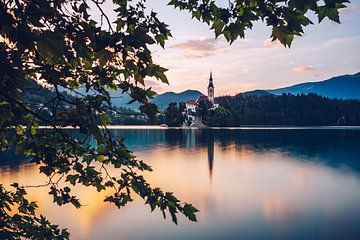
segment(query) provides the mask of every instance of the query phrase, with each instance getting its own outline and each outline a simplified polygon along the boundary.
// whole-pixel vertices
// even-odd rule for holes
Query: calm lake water
[[[205,130],[185,129],[117,129],[112,130],[116,136],[125,136],[129,148],[153,167],[154,171],[145,175],[151,184],[173,192],[182,200],[193,203],[199,210],[197,224],[180,217],[179,225],[175,225],[168,219],[164,220],[158,211],[150,212],[150,208],[138,198],[120,211],[110,204],[101,202],[107,193],[85,188],[77,188],[76,192],[85,205],[80,211],[70,206],[59,207],[53,204],[47,188],[39,189],[30,189],[30,197],[38,202],[40,207],[39,212],[47,216],[54,222],[69,229],[73,239],[360,239],[360,129],[303,129],[230,129],[226,130],[212,129]],[[6,185],[16,181],[28,185],[42,184],[46,179],[39,175],[35,165],[18,162],[13,156],[1,154],[0,182]]]

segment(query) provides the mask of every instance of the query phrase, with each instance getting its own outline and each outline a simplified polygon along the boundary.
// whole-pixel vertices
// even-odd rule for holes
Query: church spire
[[[211,70],[210,75],[208,89],[208,99],[213,105],[214,103],[214,88],[213,81],[212,72]]]
[[[212,70],[210,73],[209,83],[208,88],[212,87],[213,89],[214,87],[213,83]]]

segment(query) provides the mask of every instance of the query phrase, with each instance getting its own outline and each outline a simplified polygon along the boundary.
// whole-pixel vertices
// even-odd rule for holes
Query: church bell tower
[[[213,105],[214,103],[214,87],[213,83],[212,72],[210,72],[210,75],[208,89],[208,99]]]

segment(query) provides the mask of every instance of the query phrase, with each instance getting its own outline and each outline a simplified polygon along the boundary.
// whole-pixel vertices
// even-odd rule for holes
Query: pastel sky
[[[316,16],[308,15],[316,24],[305,28],[305,34],[295,39],[290,49],[269,40],[271,29],[261,22],[257,22],[252,30],[246,32],[246,38],[235,42],[231,46],[222,38],[215,39],[214,35],[207,25],[192,18],[187,12],[176,10],[167,5],[168,0],[147,0],[148,7],[158,13],[158,17],[169,25],[172,32],[173,38],[168,41],[164,50],[160,48],[153,49],[154,61],[170,70],[166,73],[170,82],[169,86],[158,82],[150,81],[149,85],[160,93],[168,91],[180,92],[189,89],[196,89],[205,93],[210,72],[212,68],[216,95],[234,94],[255,89],[268,89],[281,87],[303,82],[324,80],[333,76],[345,74],[352,74],[360,71],[360,0],[353,0],[349,7],[341,12],[341,24],[334,23],[326,19],[319,25]]]

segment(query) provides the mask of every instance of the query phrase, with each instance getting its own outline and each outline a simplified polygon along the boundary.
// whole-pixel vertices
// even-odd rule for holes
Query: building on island
[[[212,105],[213,110],[214,109],[218,107],[218,105],[216,102],[215,98],[214,85],[213,81],[212,72],[210,72],[210,74],[209,83],[207,88],[208,90],[208,94],[207,96],[203,95],[199,97],[195,100],[190,100],[186,102],[186,111],[195,113],[200,102],[208,100]]]
[[[196,112],[197,104],[196,100],[190,100],[186,102],[186,111],[192,112]]]
[[[190,100],[186,102],[186,109],[184,114],[186,114],[186,125],[190,125],[187,123],[191,122],[195,122],[197,110],[198,110],[198,106],[201,102],[205,101],[209,101],[212,105],[211,109],[215,109],[219,106],[216,102],[214,89],[214,85],[213,81],[212,72],[210,72],[210,76],[208,85],[207,90],[208,88],[208,94],[207,96],[203,95],[199,97],[195,100]]]

